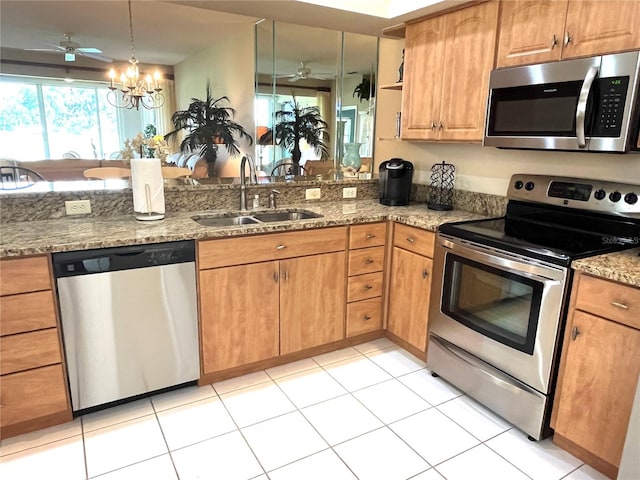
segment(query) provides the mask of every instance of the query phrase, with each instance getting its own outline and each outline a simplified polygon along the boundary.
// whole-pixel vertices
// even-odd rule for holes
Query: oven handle
[[[475,358],[463,350],[430,333],[430,340],[449,353],[465,363],[475,370],[488,377],[491,382],[503,388],[511,391],[517,394],[523,391],[536,396],[541,397],[541,393],[525,384],[505,375],[492,368],[496,373],[488,371],[482,361]]]
[[[580,93],[576,111],[576,132],[578,147],[581,148],[586,148],[585,122],[585,118],[588,98],[594,81],[598,73],[598,66],[591,66],[587,72]]]

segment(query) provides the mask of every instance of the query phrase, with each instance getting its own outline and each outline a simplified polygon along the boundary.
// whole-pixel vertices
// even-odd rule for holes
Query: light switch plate
[[[305,190],[305,199],[308,200],[317,200],[321,198],[321,189],[319,188],[309,188]]]
[[[357,187],[344,187],[343,190],[343,198],[348,199],[356,198],[357,196]]]
[[[65,205],[66,215],[72,215],[87,214],[91,213],[91,205],[90,200],[76,200],[74,201],[65,201]]]

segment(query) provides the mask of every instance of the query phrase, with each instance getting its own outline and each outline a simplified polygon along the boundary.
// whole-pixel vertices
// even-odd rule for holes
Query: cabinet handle
[[[363,316],[363,320],[366,321],[370,320],[373,317],[368,316],[370,315],[364,314]]]
[[[555,34],[553,34],[553,36],[550,48],[552,51],[556,45],[557,47],[558,41],[558,40]]]
[[[437,127],[437,125],[435,121],[432,121],[431,124],[431,129],[432,131],[436,129]]]
[[[410,243],[414,243],[415,241],[416,240],[412,237],[407,237],[406,240]]]
[[[629,308],[628,306],[622,303],[616,302],[611,302],[611,306],[612,305],[616,307],[621,309],[628,310]]]
[[[368,240],[371,239],[375,238],[375,235],[373,234],[367,234],[365,238]]]
[[[440,121],[438,128],[439,130],[443,130],[445,127],[442,121]]]
[[[570,36],[569,32],[565,32],[564,41],[564,45],[566,46],[572,41],[572,37]]]
[[[581,332],[579,330],[576,326],[574,326],[571,331],[571,339],[575,341],[577,337]]]
[[[276,248],[278,250],[282,250],[286,248],[286,245],[279,244]]]
[[[426,279],[427,278],[429,274],[427,269],[423,269],[422,275],[423,279]]]
[[[282,276],[285,281],[288,280],[288,272],[284,271],[286,272],[283,272]]]
[[[368,258],[365,260],[365,264],[370,264],[374,263],[374,260],[370,258]]]
[[[278,272],[274,272],[273,275],[273,279],[275,283],[278,283],[279,279],[279,275]]]
[[[364,290],[369,290],[373,288],[373,286],[372,285],[368,285],[368,284],[364,286]]]

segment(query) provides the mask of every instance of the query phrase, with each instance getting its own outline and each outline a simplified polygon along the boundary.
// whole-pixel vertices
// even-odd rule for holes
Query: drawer
[[[8,259],[0,261],[0,296],[51,289],[51,281],[49,267],[48,257],[44,256]]]
[[[356,249],[377,246],[382,246],[385,244],[386,236],[386,223],[369,223],[371,224],[353,225],[350,228],[349,243],[349,249]]]
[[[56,327],[56,316],[53,295],[53,291],[46,291],[0,297],[0,336],[54,327]]]
[[[62,366],[59,364],[4,376],[1,378],[2,388],[0,392],[0,400],[1,408],[0,423],[2,427],[45,416],[66,411],[69,409]]]
[[[434,249],[435,237],[435,233],[401,224],[396,223],[394,227],[394,246],[402,248],[418,254],[432,258]]]
[[[382,295],[383,279],[383,272],[376,272],[352,277],[348,277],[347,302],[352,302],[380,296]]]
[[[282,259],[323,253],[327,253],[346,250],[347,241],[347,226],[300,231],[200,241],[198,245],[199,268],[204,269]]]
[[[60,348],[57,328],[50,329],[8,336],[0,338],[0,357],[2,361],[0,365],[0,374],[3,375],[54,364],[61,362]]]
[[[375,298],[347,304],[346,336],[348,337],[382,329],[381,301],[381,297]]]
[[[579,279],[575,308],[636,328],[640,330],[640,289],[630,286],[582,274]]]
[[[383,271],[384,261],[384,247],[373,247],[365,249],[353,250],[349,252],[348,269],[348,274],[349,276],[380,271]]]

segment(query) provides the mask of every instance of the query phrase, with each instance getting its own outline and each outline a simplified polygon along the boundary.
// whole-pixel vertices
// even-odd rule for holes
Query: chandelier
[[[143,78],[141,78],[135,51],[131,4],[131,0],[128,0],[130,35],[131,55],[128,68],[123,72],[119,74],[119,81],[117,81],[117,73],[113,68],[109,70],[110,83],[107,98],[110,104],[116,107],[130,109],[134,108],[138,111],[141,105],[146,109],[153,109],[162,107],[164,104],[164,97],[161,92],[162,90],[158,84],[161,78],[159,70],[155,71],[153,77],[148,74]]]

